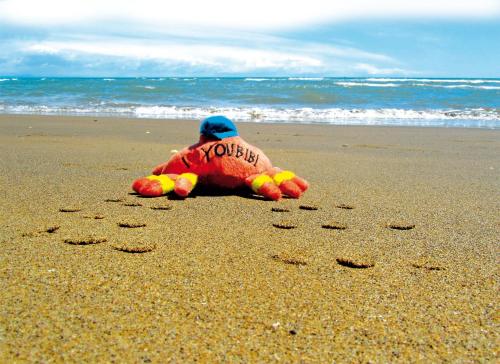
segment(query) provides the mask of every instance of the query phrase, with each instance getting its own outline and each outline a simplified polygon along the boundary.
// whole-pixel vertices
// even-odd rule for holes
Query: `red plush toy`
[[[213,116],[205,119],[201,125],[199,142],[176,153],[166,162],[154,168],[153,175],[138,179],[133,183],[132,188],[141,195],[150,197],[159,196],[174,191],[177,195],[184,197],[188,196],[198,182],[203,185],[231,189],[235,189],[247,185],[257,194],[276,201],[281,198],[283,194],[297,199],[308,189],[308,183],[303,179],[290,172],[273,167],[270,161],[261,150],[249,144],[239,137],[235,126],[230,120],[223,116]]]

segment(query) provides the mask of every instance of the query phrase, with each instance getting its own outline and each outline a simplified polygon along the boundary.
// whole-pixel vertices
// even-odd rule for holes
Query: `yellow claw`
[[[155,180],[159,181],[162,188],[163,194],[169,193],[169,192],[173,191],[174,187],[175,187],[175,183],[171,178],[166,175],[151,175],[146,178],[150,180]]]
[[[191,182],[192,186],[195,186],[198,180],[198,176],[196,174],[192,173],[184,173],[178,176],[181,177],[188,179]]]
[[[295,176],[295,174],[293,172],[289,171],[281,171],[283,172],[276,173],[273,177],[274,182],[279,186],[282,182],[293,179]]]
[[[266,183],[269,182],[273,182],[273,180],[270,176],[266,175],[259,175],[253,180],[251,186],[252,190],[256,193],[258,193],[259,189]]]

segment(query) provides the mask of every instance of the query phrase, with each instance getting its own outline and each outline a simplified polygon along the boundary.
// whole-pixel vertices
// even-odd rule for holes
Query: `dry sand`
[[[293,362],[492,362],[498,360],[499,334],[498,296],[500,131],[455,129],[239,124],[242,137],[263,149],[275,164],[293,170],[311,182],[311,188],[302,199],[271,202],[248,196],[199,194],[185,200],[162,198],[148,199],[129,194],[132,180],[149,173],[153,166],[168,159],[171,150],[196,142],[198,122],[99,118],[0,116],[0,136],[0,362]],[[285,208],[290,212],[274,212],[273,207]],[[301,210],[300,204],[319,208]],[[294,229],[276,228],[281,223]]]

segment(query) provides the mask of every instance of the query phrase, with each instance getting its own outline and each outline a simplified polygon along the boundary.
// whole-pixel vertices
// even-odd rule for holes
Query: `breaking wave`
[[[27,105],[8,106],[0,104],[0,113],[23,114],[115,116],[142,118],[169,119],[194,119],[198,120],[214,114],[222,114],[236,121],[253,122],[269,122],[302,123],[306,124],[315,123],[338,125],[397,125],[420,126],[443,126],[500,128],[500,110],[482,108],[454,110],[450,109],[436,110],[413,110],[390,108],[368,109],[353,109],[331,108],[326,109],[300,108],[289,109],[245,107],[190,107],[168,106],[120,105],[76,108],[70,107],[31,106]]]

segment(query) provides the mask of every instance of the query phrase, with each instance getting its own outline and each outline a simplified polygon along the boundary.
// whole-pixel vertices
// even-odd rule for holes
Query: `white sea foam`
[[[393,83],[377,83],[357,82],[335,82],[336,85],[347,87],[356,87],[360,86],[373,87],[396,87],[400,86],[400,85]]]
[[[350,121],[356,121],[362,124],[371,121],[378,123],[385,121],[391,121],[396,125],[398,120],[416,121],[421,120],[486,120],[500,122],[500,110],[481,109],[447,110],[411,110],[386,108],[382,109],[344,109],[338,108],[320,109],[306,108],[288,109],[266,108],[207,108],[164,106],[142,106],[135,108],[134,113],[136,117],[161,118],[192,119],[203,118],[210,114],[223,114],[237,121],[272,122],[282,121],[286,122],[307,123],[315,122],[335,124]]]
[[[287,79],[289,80],[304,81],[321,81],[325,79],[322,77],[291,77]]]
[[[137,86],[138,88],[151,89],[156,89],[156,87],[152,86]]]
[[[411,86],[429,87],[436,88],[457,89],[469,89],[496,90],[500,90],[500,86],[480,85],[482,86],[472,85],[439,85],[433,84],[417,83],[419,84],[414,84]]]
[[[272,80],[273,79],[265,78],[245,78],[244,81],[248,81],[259,82]]]
[[[199,120],[213,114],[222,114],[236,121],[253,122],[278,122],[307,124],[312,123],[319,123],[337,125],[402,125],[425,126],[446,126],[465,127],[500,128],[500,110],[479,108],[475,109],[447,110],[436,109],[432,110],[413,110],[390,108],[368,109],[352,109],[332,108],[324,109],[302,108],[289,109],[245,107],[182,107],[174,106],[100,105],[96,107],[59,107],[21,105],[13,106],[0,104],[0,113],[13,114],[81,115],[116,116],[143,118],[172,119],[194,119]]]
[[[413,82],[436,83],[468,83],[472,84],[489,83],[500,83],[500,80],[478,79],[434,79],[412,78],[368,78],[363,80],[374,82]]]
[[[10,79],[6,78],[2,78],[1,77],[0,82],[10,81]]]
[[[451,88],[464,88],[475,89],[494,90],[500,90],[500,86],[482,86],[462,85],[435,85],[432,87]]]
[[[482,85],[478,85],[483,81],[475,80],[470,80],[469,84],[446,84],[444,85],[437,84],[438,81],[428,80],[422,80],[418,79],[419,83],[411,83],[410,86],[426,87],[441,88],[447,88],[452,89],[452,88],[492,90],[500,90],[500,86]],[[386,78],[382,79],[365,79],[373,82],[335,82],[336,85],[347,87],[398,87],[408,85],[404,83],[393,83],[399,80],[397,79]],[[439,82],[447,83],[455,83],[455,81],[450,80],[446,81],[447,80]],[[493,83],[500,83],[500,81],[487,81]],[[407,79],[405,80],[417,81],[417,79]],[[462,81],[467,82],[467,80],[461,80]],[[390,82],[388,83],[382,83],[384,82]],[[460,81],[456,80],[457,83]],[[479,82],[472,82],[477,81]]]
[[[103,78],[103,81],[115,81],[115,79],[111,78]]]

